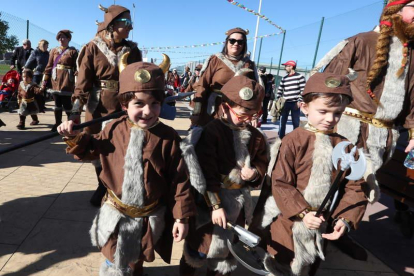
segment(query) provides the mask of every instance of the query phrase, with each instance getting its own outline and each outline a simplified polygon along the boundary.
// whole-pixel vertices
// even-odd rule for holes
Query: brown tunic
[[[75,83],[74,74],[76,70],[76,62],[78,55],[77,50],[73,47],[69,47],[66,49],[54,68],[54,64],[57,58],[63,51],[61,47],[56,47],[50,51],[48,63],[43,74],[51,76],[52,89],[58,91],[70,93],[73,93],[75,87]],[[57,65],[62,65],[68,68],[63,69],[57,68]]]
[[[30,115],[35,115],[39,113],[39,104],[35,96],[43,94],[42,93],[40,87],[34,83],[29,84],[27,85],[26,86],[22,80],[18,88],[18,99],[20,103],[19,115],[25,116]],[[25,102],[21,100],[26,99],[30,101],[32,102]],[[30,100],[35,100],[33,101]]]
[[[314,149],[315,139],[316,137],[314,133],[302,128],[297,128],[283,139],[277,162],[272,173],[272,194],[281,212],[277,218],[270,226],[271,238],[267,246],[268,251],[271,255],[275,255],[276,260],[287,265],[294,259],[294,247],[292,235],[292,229],[294,222],[298,220],[295,216],[311,206],[306,201],[303,195],[309,181],[313,164],[312,160]],[[334,219],[338,217],[344,218],[350,221],[352,226],[355,228],[363,216],[367,203],[362,188],[363,180],[358,181],[347,181],[344,193],[337,206],[332,216]],[[342,141],[347,139],[337,134],[330,134],[329,137],[333,147]],[[332,182],[337,171],[332,167]]]
[[[157,200],[172,212],[166,212],[166,220],[164,232],[158,244],[153,245],[149,221],[144,218],[144,234],[141,243],[142,260],[153,261],[155,257],[154,252],[155,249],[166,262],[170,261],[172,246],[172,238],[171,234],[173,219],[195,216],[195,207],[193,197],[190,191],[190,184],[187,169],[179,147],[180,137],[172,128],[160,122],[157,126],[145,131],[145,138],[142,161],[144,171],[143,178],[145,189],[144,199],[145,205],[149,205]],[[76,159],[83,160],[91,160],[100,158],[103,167],[100,177],[105,186],[113,191],[121,200],[124,175],[125,154],[130,140],[131,126],[125,115],[107,125],[101,133],[92,136],[84,132],[75,138],[76,146],[67,148],[67,153],[74,154]]]
[[[213,192],[219,192],[221,188],[221,175],[229,175],[234,168],[238,167],[235,153],[233,131],[227,126],[220,121],[220,119],[216,119],[205,126],[199,141],[196,146],[196,152],[201,168],[206,180],[206,190]],[[256,168],[260,176],[253,182],[246,181],[245,185],[252,187],[258,187],[262,182],[265,174],[268,161],[265,137],[255,128],[248,126],[251,136],[247,147],[251,160],[251,167]],[[194,226],[191,228],[187,239],[191,248],[207,255],[211,243],[214,226],[211,222],[206,225],[196,230]],[[244,225],[244,219],[236,221],[239,224]],[[211,218],[211,213],[208,214]]]
[[[119,81],[119,73],[118,62],[122,54],[128,52],[130,53],[127,60],[127,64],[142,61],[141,53],[136,44],[130,41],[123,40],[120,44],[115,44],[115,52],[109,49],[110,42],[97,36],[90,42],[83,47],[79,54],[78,63],[79,65],[78,74],[74,98],[81,100],[82,104],[88,104],[85,116],[85,121],[89,121],[93,119],[102,117],[115,112],[122,110],[118,100],[118,90],[100,89],[101,85],[100,80],[110,80]],[[97,124],[90,127],[86,128],[87,132],[93,134],[98,133],[101,129],[101,124]],[[89,110],[90,103],[96,96],[91,93],[98,93],[99,95],[96,99],[96,110]]]
[[[208,99],[214,90],[219,90],[237,73],[231,69],[228,64],[235,66],[238,64],[240,68],[247,68],[255,70],[254,62],[245,57],[242,61],[230,60],[224,57],[223,60],[216,56],[222,53],[216,55],[212,55],[209,59],[207,67],[202,72],[198,82],[194,86],[196,93],[194,97],[194,103],[201,102],[201,112],[195,125],[203,126],[215,118],[218,118],[217,113],[218,107],[221,102],[220,98],[217,98],[215,104],[215,111],[211,116],[207,112]]]

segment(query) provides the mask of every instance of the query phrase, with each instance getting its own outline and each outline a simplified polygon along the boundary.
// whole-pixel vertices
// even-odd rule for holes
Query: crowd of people
[[[247,51],[247,30],[238,27],[225,31],[225,41],[222,51],[212,55],[191,74],[189,66],[180,77],[176,70],[169,71],[170,64],[166,55],[160,65],[144,62],[137,45],[127,39],[132,28],[130,11],[122,6],[101,7],[105,19],[99,24],[96,36],[79,51],[69,46],[72,31],[60,30],[56,37],[60,45],[47,53],[47,41],[42,40],[34,51],[27,40],[15,52],[14,60],[27,60],[17,62],[17,70],[21,70],[22,80],[18,89],[20,122],[17,128],[24,129],[26,116],[31,115],[33,125],[40,123],[37,115],[43,107],[38,99],[47,91],[54,96],[56,125],[52,128],[63,136],[67,146],[66,152],[83,161],[90,161],[94,164],[99,185],[91,200],[92,205],[100,207],[90,230],[91,242],[99,248],[106,259],[99,271],[101,276],[130,275],[143,275],[143,263],[154,261],[156,251],[166,263],[170,263],[173,242],[185,241],[179,268],[180,276],[195,276],[197,268],[206,266],[208,276],[230,275],[237,268],[237,261],[230,252],[227,241],[234,242],[234,236],[227,229],[229,224],[245,227],[264,238],[261,246],[267,253],[262,260],[264,269],[273,275],[314,275],[325,256],[326,242],[346,239],[348,232],[357,228],[369,204],[377,202],[381,192],[375,173],[393,153],[398,136],[397,125],[406,128],[411,136],[405,152],[414,149],[414,109],[411,58],[414,35],[412,27],[414,0],[391,0],[384,9],[379,28],[374,31],[357,35],[342,42],[321,61],[308,81],[296,71],[296,62],[288,61],[283,64],[287,73],[276,88],[274,75],[266,73],[266,67],[256,68]],[[367,166],[364,175],[357,179],[342,178],[338,199],[331,201],[317,214],[340,168],[331,163],[334,148],[348,141],[364,150]],[[195,91],[191,104],[191,131],[183,140],[175,130],[159,120],[167,88],[176,92]],[[279,137],[269,146],[265,134],[258,129],[261,122],[265,124],[280,98],[284,103],[280,120]],[[72,128],[80,122],[80,116],[84,109],[86,122],[124,110],[120,118],[86,127],[82,132]],[[258,203],[254,207],[250,192],[252,188],[262,189]],[[295,130],[286,135],[285,131],[289,113]],[[299,128],[300,111],[307,117],[307,122]],[[352,146],[345,146],[341,152],[353,153]],[[62,122],[63,109],[69,120]],[[399,210],[411,215],[409,208]]]

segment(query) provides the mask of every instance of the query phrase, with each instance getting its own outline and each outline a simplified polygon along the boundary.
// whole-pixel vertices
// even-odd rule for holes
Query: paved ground
[[[39,275],[43,276],[56,275],[62,276],[71,275],[97,275],[100,263],[104,260],[97,249],[91,246],[88,233],[93,217],[97,210],[89,205],[89,199],[97,184],[92,164],[78,162],[64,152],[65,146],[59,137],[52,139],[0,156],[0,276]],[[361,244],[368,240],[367,244],[381,244],[385,246],[369,246],[373,254],[369,253],[368,262],[356,261],[339,252],[335,247],[328,246],[328,256],[317,275],[370,276],[379,275],[386,276],[397,275],[390,266],[401,275],[414,275],[414,254],[409,258],[397,258],[412,251],[413,241],[403,240],[396,227],[391,222],[392,211],[381,202],[369,208],[360,229],[361,235],[355,234]],[[39,116],[41,124],[23,131],[17,130],[18,117],[16,113],[0,113],[0,117],[8,126],[0,128],[0,149],[46,134],[53,123],[54,118],[51,109]],[[178,275],[178,262],[181,256],[182,243],[175,244],[172,265],[167,265],[157,258],[154,263],[146,264],[145,274],[150,275]],[[181,135],[185,135],[188,128],[188,110],[185,103],[179,103],[178,108],[178,118],[173,122],[169,122]],[[270,136],[274,136],[275,125],[264,125],[265,132]],[[253,275],[240,266],[234,275]],[[384,238],[383,233],[384,227],[388,229]],[[383,216],[384,212],[388,214],[387,218]],[[26,123],[30,123],[30,117]],[[374,256],[380,256],[381,260]]]

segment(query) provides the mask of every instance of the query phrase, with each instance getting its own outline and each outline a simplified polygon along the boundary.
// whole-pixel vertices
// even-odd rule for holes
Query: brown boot
[[[231,272],[227,273],[228,274],[223,274],[217,271],[211,270],[207,268],[206,276],[230,276],[231,274]]]
[[[31,115],[32,121],[30,124],[31,126],[36,125],[40,124],[39,123],[38,116],[36,115]]]
[[[57,127],[62,123],[62,109],[56,109],[54,110],[55,120],[55,126],[54,124],[51,130],[52,132],[56,132],[57,131]]]
[[[18,127],[16,128],[21,130],[25,129],[25,122],[26,116],[19,116],[20,118],[19,124],[15,127]]]

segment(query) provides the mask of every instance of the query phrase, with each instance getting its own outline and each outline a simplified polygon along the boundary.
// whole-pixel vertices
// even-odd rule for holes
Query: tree
[[[7,36],[7,32],[9,28],[9,24],[8,22],[1,19],[1,12],[0,14],[0,53],[4,53],[8,51],[10,51],[14,49],[14,47],[18,45],[18,41],[17,36],[13,35]]]

